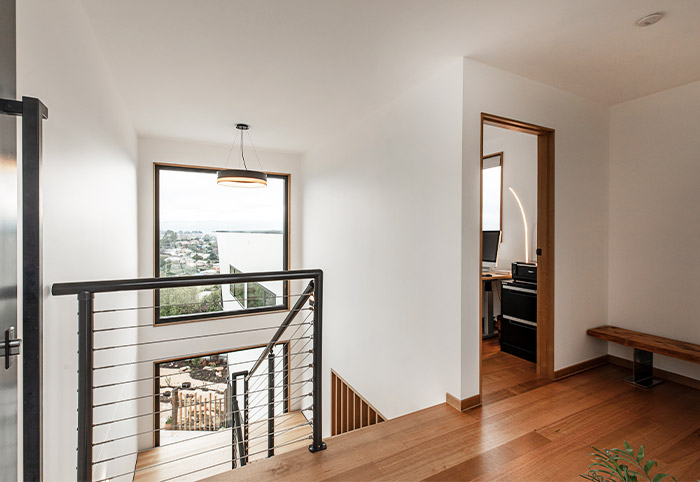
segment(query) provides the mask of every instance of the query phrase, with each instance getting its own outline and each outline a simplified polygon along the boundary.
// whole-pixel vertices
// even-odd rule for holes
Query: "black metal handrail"
[[[191,276],[167,278],[145,278],[59,283],[53,285],[51,291],[54,296],[77,295],[79,304],[78,317],[79,328],[78,399],[78,480],[87,481],[92,480],[93,414],[93,376],[94,301],[95,293],[102,293],[147,290],[186,287],[272,281],[310,280],[309,285],[280,326],[260,358],[255,364],[255,369],[270,354],[273,346],[277,342],[303,305],[313,296],[313,375],[312,412],[313,416],[311,453],[326,449],[326,445],[322,438],[322,321],[323,295],[323,273],[321,269],[303,270]],[[274,445],[274,420],[271,424],[273,433],[268,435]],[[238,456],[244,455],[243,460],[247,460],[247,447]],[[246,385],[252,369],[244,378]],[[234,422],[240,429],[240,419]]]
[[[250,379],[277,343],[296,315],[313,294],[315,290],[315,286],[313,282],[311,282],[301,295],[285,319],[280,325],[278,329],[271,339],[270,341],[246,376],[246,381]]]
[[[77,295],[83,292],[98,293],[132,291],[209,285],[254,282],[279,281],[312,279],[316,281],[322,281],[323,273],[319,268],[309,270],[299,270],[210,275],[195,275],[164,278],[160,277],[77,282],[59,283],[52,285],[51,293],[55,296],[70,295]]]

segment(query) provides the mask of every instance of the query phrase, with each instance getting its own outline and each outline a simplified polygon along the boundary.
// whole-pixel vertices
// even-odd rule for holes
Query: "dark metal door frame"
[[[23,476],[26,481],[42,480],[42,445],[43,413],[42,409],[43,383],[43,342],[42,338],[43,326],[42,234],[40,176],[42,149],[42,121],[48,117],[48,109],[39,99],[24,96],[21,101],[4,99],[0,99],[0,114],[20,116],[22,120],[22,231],[23,235],[22,248],[22,282],[23,292],[22,299],[23,321],[22,337],[23,383],[22,401],[23,407]]]

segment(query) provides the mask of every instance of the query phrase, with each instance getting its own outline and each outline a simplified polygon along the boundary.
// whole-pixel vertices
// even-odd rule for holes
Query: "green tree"
[[[167,230],[161,239],[160,244],[161,248],[169,248],[173,247],[175,243],[178,239],[178,235],[172,230]]]
[[[189,287],[165,289],[160,289],[160,313],[161,317],[222,311],[223,307],[221,290],[221,286],[211,286],[207,287]],[[200,293],[207,293],[205,294],[200,297]]]

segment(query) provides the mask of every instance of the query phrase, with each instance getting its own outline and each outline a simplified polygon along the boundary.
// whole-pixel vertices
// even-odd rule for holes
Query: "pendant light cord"
[[[248,170],[245,159],[244,155],[243,146],[243,130],[241,130],[241,154],[244,166],[246,170]]]
[[[262,170],[262,165],[261,163],[255,147],[251,137],[250,132],[246,133],[248,134],[249,141],[252,147],[257,160],[261,170]]]
[[[240,134],[241,138],[240,142],[241,156],[243,164],[246,170],[248,170],[246,161],[244,155],[243,140],[244,134],[243,130],[240,130]],[[236,137],[234,136],[233,142],[229,150],[226,160],[225,168],[228,168],[230,160],[231,155],[235,147]],[[257,159],[258,163],[262,169],[262,167],[257,151],[253,143],[249,133],[248,132],[248,137]]]
[[[234,135],[234,139],[230,148],[227,156],[225,165],[225,169],[227,169],[229,164],[231,155],[234,148],[235,146],[236,138]]]

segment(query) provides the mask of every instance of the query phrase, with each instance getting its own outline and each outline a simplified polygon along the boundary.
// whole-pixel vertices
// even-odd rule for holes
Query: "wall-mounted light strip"
[[[523,206],[518,196],[515,192],[512,187],[509,187],[510,192],[512,193],[516,200],[519,206],[521,212],[524,225],[525,243],[525,262],[528,263],[529,259],[528,230],[527,221]]]

